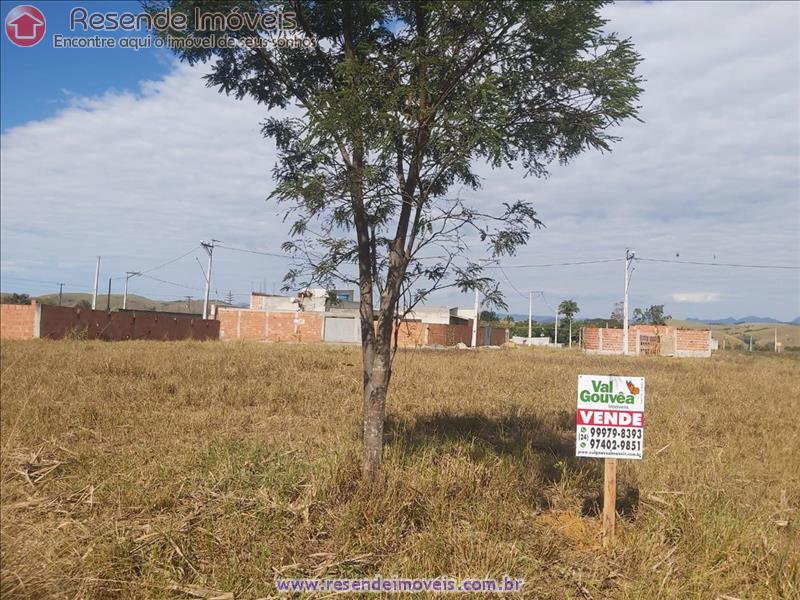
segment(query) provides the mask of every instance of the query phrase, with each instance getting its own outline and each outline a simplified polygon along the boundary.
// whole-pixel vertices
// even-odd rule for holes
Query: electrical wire
[[[505,269],[522,268],[531,268],[546,267],[567,266],[593,264],[616,262],[625,260],[621,258],[616,258],[614,259],[606,259],[596,260],[578,261],[555,263],[537,264],[515,265],[506,265]],[[484,268],[504,268],[499,265],[493,265],[491,266],[487,266]]]
[[[508,276],[503,267],[498,264],[498,267],[506,280],[513,290],[522,298],[526,298],[525,294],[524,294],[516,287]]]
[[[143,271],[140,271],[139,274],[141,275],[155,271],[160,269],[173,263],[178,261],[195,252],[201,247],[197,246],[184,254],[159,265]]]
[[[269,252],[253,250],[241,248],[237,248],[221,244],[216,244],[215,247],[240,252],[282,258],[287,259],[291,257],[286,256],[288,255]]]
[[[139,276],[149,279],[162,283],[171,285],[185,289],[189,289],[197,291],[205,291],[201,288],[190,286],[176,282],[171,281],[158,278],[150,275],[143,274]]]
[[[695,265],[708,266],[716,266],[742,268],[773,269],[781,269],[800,270],[800,266],[778,265],[762,265],[746,264],[724,263],[693,261],[687,261],[671,259],[658,259],[639,257],[634,257],[633,260],[640,261],[663,263],[669,263]]]

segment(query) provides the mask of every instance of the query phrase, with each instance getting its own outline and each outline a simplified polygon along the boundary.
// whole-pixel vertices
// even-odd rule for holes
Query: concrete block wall
[[[28,305],[0,304],[0,339],[31,339],[35,337],[35,324],[37,308],[37,302]]]

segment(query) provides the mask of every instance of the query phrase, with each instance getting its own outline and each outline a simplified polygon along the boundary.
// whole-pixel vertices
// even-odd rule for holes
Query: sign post
[[[604,458],[603,517],[603,547],[613,546],[615,535],[616,507],[616,473],[617,459],[642,459],[644,443],[644,412],[645,380],[641,377],[628,377],[609,375],[579,375],[576,423],[576,457]]]

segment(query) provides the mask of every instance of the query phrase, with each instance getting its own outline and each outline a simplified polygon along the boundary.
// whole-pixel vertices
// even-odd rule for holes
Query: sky
[[[566,166],[553,165],[548,179],[524,178],[520,169],[479,169],[484,187],[463,197],[482,207],[520,199],[531,200],[547,228],[534,232],[530,243],[496,272],[512,313],[527,313],[529,289],[544,292],[535,298],[534,314],[548,314],[561,299],[574,298],[585,317],[607,317],[622,295],[624,250],[631,247],[638,257],[679,262],[636,261],[629,290],[632,308],[661,304],[674,317],[716,318],[755,315],[790,320],[800,315],[800,270],[726,267],[721,263],[800,266],[800,7],[797,3],[624,3],[605,8],[609,29],[631,38],[644,59],[640,122],[628,122],[614,132],[623,138],[610,153],[588,152]],[[68,32],[68,11],[79,2],[39,3],[47,21],[47,37],[35,47],[17,48],[3,35],[0,44],[2,130],[0,134],[0,289],[38,294],[57,292],[61,281],[66,291],[91,291],[97,255],[101,256],[101,291],[111,276],[114,292],[121,292],[124,272],[148,270],[179,257],[183,258],[130,280],[130,292],[162,299],[202,296],[206,259],[199,240],[216,238],[229,247],[277,253],[289,234],[281,207],[267,202],[276,155],[272,142],[260,136],[260,124],[269,114],[250,100],[237,101],[204,86],[204,66],[190,67],[162,49],[53,49],[50,35]],[[213,293],[221,298],[231,291],[238,302],[246,302],[249,290],[278,291],[288,260],[219,248],[214,253]],[[449,291],[432,298],[431,303],[470,306],[472,297]],[[97,2],[91,10],[140,11],[137,2]],[[548,267],[523,266],[610,259],[614,262]],[[3,19],[17,3],[0,2]],[[684,264],[707,261],[717,266]]]

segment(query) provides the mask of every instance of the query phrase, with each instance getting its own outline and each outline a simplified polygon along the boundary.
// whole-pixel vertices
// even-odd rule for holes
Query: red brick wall
[[[428,345],[437,344],[445,346],[451,346],[461,343],[471,346],[472,342],[472,319],[464,324],[428,324]],[[477,334],[477,346],[484,345],[485,333],[487,329],[490,329],[490,345],[503,345],[507,340],[507,330],[502,328],[483,326],[479,326]]]
[[[185,339],[206,340],[219,339],[219,322],[214,320],[204,320],[194,317],[167,316],[148,312],[138,313],[134,311],[118,312],[110,312],[70,307],[42,305],[39,328],[39,337],[57,339],[74,334],[93,339],[118,340],[136,339],[159,340],[181,340]]]
[[[698,351],[699,352],[710,350],[710,336],[708,330],[697,330],[677,329],[677,344],[678,350]]]
[[[220,323],[220,338],[224,340],[275,341],[322,342],[323,314],[310,312],[271,312],[243,309],[219,308],[217,312],[217,318]]]
[[[504,328],[491,327],[491,345],[499,346],[502,345],[508,341],[508,330]]]
[[[423,346],[430,343],[430,330],[425,331],[430,326],[420,322],[414,321],[405,321],[400,323],[396,331],[399,346],[408,347],[412,347]]]
[[[297,312],[265,311],[245,309],[218,308],[216,316],[220,324],[220,338],[224,340],[322,342],[324,314],[320,312]],[[412,347],[431,345],[453,346],[460,342],[470,345],[472,333],[471,320],[465,324],[427,324],[417,321],[403,321],[396,330],[399,346]],[[506,330],[502,328],[491,328],[491,345],[502,345],[506,340]],[[479,345],[482,344],[485,327],[481,327],[478,337]],[[301,322],[295,323],[296,317]]]
[[[636,353],[636,346],[637,332],[643,336],[660,336],[662,347],[672,350],[672,335],[676,336],[675,354],[710,352],[710,336],[708,330],[699,330],[677,329],[667,326],[637,325],[629,327],[628,335],[629,353]],[[622,353],[623,341],[623,329],[583,328],[582,340],[584,349],[590,351],[599,351],[605,353]]]
[[[472,331],[471,321],[467,324],[427,324],[428,330],[428,345],[432,345],[453,346],[459,343],[463,343],[469,346],[471,345]]]
[[[583,328],[583,349],[599,351],[610,353],[622,353],[623,349],[623,329],[587,328]],[[636,336],[633,328],[629,328],[629,350],[635,353],[636,341]]]
[[[0,305],[0,338],[5,339],[30,339],[34,337],[35,318],[36,310],[36,302],[29,305],[4,304]]]

